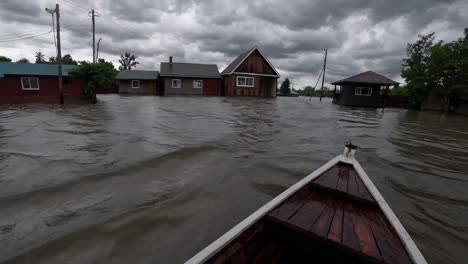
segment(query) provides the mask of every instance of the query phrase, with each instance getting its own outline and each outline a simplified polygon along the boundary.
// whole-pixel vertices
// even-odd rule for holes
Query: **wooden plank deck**
[[[267,217],[275,222],[303,232],[308,235],[333,242],[338,249],[350,250],[377,263],[412,263],[403,245],[395,231],[388,222],[378,206],[375,206],[375,200],[357,175],[352,166],[342,164],[338,164],[319,177],[307,187],[301,190],[300,198],[293,196],[269,213]],[[285,211],[282,207],[293,208],[291,204],[298,209]]]
[[[359,263],[396,263],[409,264],[413,263],[396,232],[388,221],[372,196],[352,166],[339,163],[318,177],[271,211],[263,218],[244,232],[205,263]]]

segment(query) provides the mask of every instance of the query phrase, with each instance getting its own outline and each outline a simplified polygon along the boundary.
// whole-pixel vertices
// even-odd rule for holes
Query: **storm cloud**
[[[327,83],[367,70],[373,70],[401,82],[400,72],[406,44],[416,39],[418,34],[425,34],[435,31],[438,39],[450,41],[461,36],[464,27],[468,27],[468,1],[452,0],[445,1],[431,0],[394,1],[374,0],[290,0],[242,0],[238,1],[216,0],[197,1],[183,0],[164,0],[160,1],[146,0],[29,0],[25,1],[3,0],[0,4],[0,54],[16,60],[25,57],[32,61],[36,51],[44,52],[49,57],[56,55],[52,34],[26,39],[20,39],[24,34],[46,32],[51,30],[51,16],[43,10],[47,7],[52,8],[59,2],[62,16],[62,54],[70,53],[77,60],[92,60],[91,21],[88,12],[94,8],[99,15],[96,19],[96,37],[102,39],[99,56],[117,64],[119,55],[127,50],[139,56],[139,69],[158,70],[160,61],[167,61],[169,56],[173,56],[176,62],[216,63],[221,70],[239,54],[255,45],[259,46],[283,77],[290,77],[294,87],[300,88],[306,85],[314,85],[320,73],[324,49],[328,49]]]

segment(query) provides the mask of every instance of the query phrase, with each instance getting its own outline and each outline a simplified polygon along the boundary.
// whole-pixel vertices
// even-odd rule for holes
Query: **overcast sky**
[[[102,37],[100,56],[117,64],[119,54],[128,51],[138,56],[138,69],[159,70],[159,63],[172,55],[178,62],[216,63],[221,71],[238,55],[257,44],[283,77],[289,77],[296,88],[301,88],[306,85],[314,85],[320,72],[325,47],[329,50],[326,79],[327,83],[368,70],[373,70],[401,82],[400,72],[406,44],[416,39],[418,34],[435,31],[438,39],[450,41],[463,35],[463,27],[468,27],[468,1],[434,0],[283,0],[206,0],[202,1],[172,0],[0,0],[0,54],[16,60],[25,57],[33,61],[35,51],[41,51],[48,57],[55,56],[53,34],[47,34],[35,38],[12,41],[8,40],[31,36],[25,34],[46,33],[51,29],[51,16],[43,10],[60,3],[62,31],[62,54],[70,53],[77,60],[92,60],[91,19],[86,12],[93,8],[103,16],[96,18],[96,38]]]

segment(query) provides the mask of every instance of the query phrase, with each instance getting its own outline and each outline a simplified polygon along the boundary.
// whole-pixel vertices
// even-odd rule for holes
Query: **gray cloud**
[[[400,81],[399,76],[407,42],[414,41],[418,34],[436,31],[438,37],[450,41],[462,35],[463,28],[468,26],[468,18],[465,13],[468,8],[468,2],[463,0],[414,0],[410,1],[356,0],[293,0],[286,2],[279,0],[232,1],[220,0],[193,1],[189,0],[112,0],[59,1],[62,12],[63,33],[62,38],[63,53],[69,53],[79,60],[90,60],[92,52],[91,45],[91,21],[86,11],[93,8],[103,16],[96,19],[97,38],[102,37],[100,56],[117,63],[120,53],[130,51],[139,57],[140,69],[158,69],[160,61],[166,61],[169,55],[177,61],[188,61],[204,63],[217,63],[221,71],[236,56],[255,45],[259,46],[284,77],[290,77],[295,87],[314,85],[320,72],[324,49],[329,48],[327,76],[329,82],[367,70],[374,70]],[[49,0],[26,1],[4,0],[0,2],[1,39],[28,32],[43,32],[50,29],[50,16],[44,11],[44,7],[50,7],[56,2]],[[35,51],[45,52],[49,57],[55,54],[52,35],[46,35],[35,39],[12,42],[0,42],[0,55],[7,55],[16,59],[25,56],[32,60]],[[64,3],[72,1],[76,5]]]

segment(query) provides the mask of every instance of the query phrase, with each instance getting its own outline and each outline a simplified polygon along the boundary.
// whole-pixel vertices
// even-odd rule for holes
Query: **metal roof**
[[[159,77],[159,72],[157,71],[134,70],[133,70],[122,70],[117,74],[116,79],[119,80],[155,80]]]
[[[5,75],[19,75],[24,76],[28,75],[33,76],[58,76],[58,64],[46,64],[24,63],[0,62],[0,78],[5,77]],[[69,71],[78,66],[74,65],[62,65],[62,74],[64,77],[68,76]]]
[[[395,81],[394,81],[380,74],[376,73],[372,71],[367,71],[350,77],[345,79],[340,80],[332,83],[330,84],[337,85],[352,83],[372,84],[389,85],[397,85],[400,83]]]
[[[246,60],[256,49],[260,54],[273,70],[279,78],[281,76],[280,75],[273,65],[269,62],[265,55],[261,52],[258,46],[254,46],[254,47],[241,54],[223,70],[221,74],[224,75],[232,74],[242,63],[245,59]]]
[[[160,66],[160,76],[171,77],[178,77],[211,78],[221,78],[218,68],[216,64],[205,64],[183,63],[176,63],[162,62]]]

